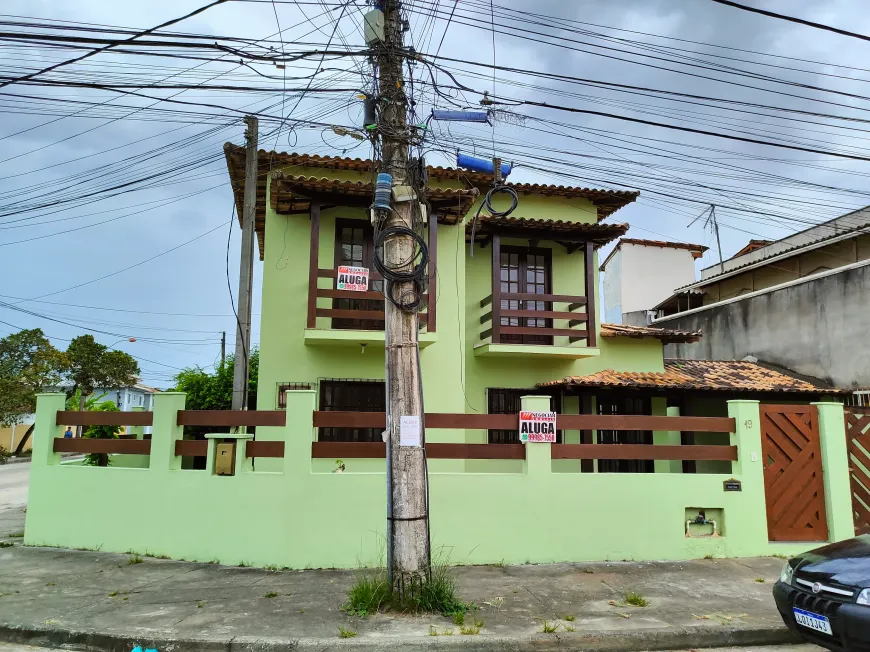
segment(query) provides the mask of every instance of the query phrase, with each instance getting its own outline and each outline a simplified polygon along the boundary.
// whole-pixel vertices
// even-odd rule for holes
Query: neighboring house
[[[705,246],[685,243],[627,238],[622,237],[599,268],[604,273],[603,292],[605,321],[617,324],[648,325],[648,312],[661,301],[671,296],[674,288],[692,282],[695,278],[695,261],[709,248]]]
[[[146,411],[150,411],[153,406],[153,395],[159,391],[158,389],[144,385],[139,382],[134,385],[129,387],[119,388],[98,388],[94,390],[93,395],[98,397],[103,396],[102,401],[111,401],[120,411],[128,411],[135,407],[139,407]]]
[[[754,241],[731,259],[702,270],[701,280],[682,286],[656,306],[655,325],[667,328],[701,330],[705,336],[700,342],[675,344],[667,349],[668,356],[695,359],[742,359],[749,356],[845,388],[870,387],[870,347],[864,344],[870,311],[870,208],[864,208],[774,242]]]
[[[563,378],[595,378],[597,374],[664,374],[663,344],[697,342],[699,332],[599,324],[597,250],[625,233],[629,225],[609,223],[606,218],[637,197],[637,193],[530,184],[510,184],[519,194],[519,206],[509,217],[480,219],[471,256],[469,214],[492,180],[486,175],[430,166],[428,200],[432,208],[427,231],[431,260],[428,294],[419,336],[426,412],[517,414],[523,394],[549,394],[554,410],[567,413],[666,414],[669,389],[685,390],[664,385],[654,391],[597,383],[578,393],[576,383],[563,384]],[[256,228],[263,273],[258,410],[283,409],[285,391],[316,389],[320,411],[385,411],[382,280],[372,280],[370,295],[334,290],[338,265],[372,266],[373,246],[368,211],[372,194],[372,161],[260,151],[260,176]],[[686,268],[678,274],[693,279],[692,263],[704,250],[703,246],[622,239],[615,256],[640,273],[640,262],[675,259]],[[750,381],[695,388],[700,392],[712,391],[718,400],[683,405],[688,414],[724,415],[726,398],[759,396],[759,388]],[[320,428],[319,440],[334,442],[381,442],[379,428]],[[244,148],[226,145],[227,160],[237,205],[241,209],[244,172]],[[597,443],[651,442],[652,433],[599,431]],[[489,443],[517,443],[517,431],[490,430],[485,436]],[[829,388],[806,385],[803,399],[819,398]],[[468,433],[468,443],[481,443],[478,433]],[[620,462],[609,470],[636,468]],[[651,463],[636,467],[651,470]]]

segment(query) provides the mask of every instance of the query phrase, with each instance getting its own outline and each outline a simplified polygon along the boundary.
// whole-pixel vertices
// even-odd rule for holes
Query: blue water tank
[[[459,153],[457,153],[457,166],[477,172],[494,175],[494,167],[492,159],[486,159]],[[512,164],[502,162],[501,169],[502,178],[507,178],[512,170]]]
[[[440,121],[453,121],[468,122],[489,123],[489,117],[486,112],[461,111],[451,110],[436,110],[432,109],[432,119]]]

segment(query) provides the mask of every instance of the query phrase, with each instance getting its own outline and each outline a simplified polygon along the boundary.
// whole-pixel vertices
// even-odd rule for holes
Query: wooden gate
[[[856,535],[870,533],[870,407],[847,406],[845,410],[845,422],[848,451],[850,480],[855,531]]]
[[[765,491],[769,541],[824,541],[828,540],[817,408],[810,405],[761,405],[760,409]]]

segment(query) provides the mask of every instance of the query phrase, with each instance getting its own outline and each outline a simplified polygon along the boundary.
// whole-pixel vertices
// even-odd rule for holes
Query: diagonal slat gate
[[[817,408],[811,405],[761,405],[760,410],[765,493],[769,541],[827,541],[828,533],[825,505]]]
[[[844,409],[849,462],[849,469],[853,511],[856,535],[866,534],[870,533],[870,407],[859,407],[849,406]]]

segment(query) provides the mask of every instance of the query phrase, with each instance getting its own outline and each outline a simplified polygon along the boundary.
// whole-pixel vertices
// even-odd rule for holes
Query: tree
[[[68,360],[65,354],[53,347],[40,329],[26,329],[0,339],[0,424],[8,426],[18,422],[22,416],[34,413],[36,408],[36,394],[60,382],[67,367]],[[20,453],[32,433],[33,425],[31,425],[16,447],[16,454]]]
[[[117,439],[119,434],[123,428],[120,426],[92,426],[88,427],[83,436],[84,438],[105,439]],[[110,465],[110,459],[108,453],[90,453],[85,456],[83,463],[85,465],[100,466],[104,467]],[[112,401],[105,401],[95,405],[92,410],[104,412],[111,411],[115,412],[119,411],[117,407]]]
[[[234,368],[234,356],[229,356],[223,365],[218,365],[211,373],[199,367],[186,368],[175,376],[175,386],[171,391],[183,392],[187,393],[186,404],[186,409],[195,410],[227,410],[231,409]],[[258,372],[259,366],[259,349],[255,347],[250,353],[248,392],[248,409],[255,409],[256,405]]]
[[[73,339],[67,349],[68,368],[66,376],[71,385],[67,395],[73,395],[77,389],[81,391],[79,410],[83,410],[85,398],[97,388],[129,387],[135,383],[140,372],[138,364],[134,358],[125,352],[111,350],[105,345],[97,343],[92,335],[83,335]]]

